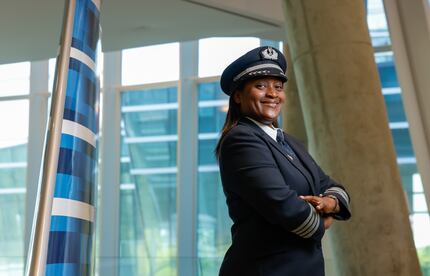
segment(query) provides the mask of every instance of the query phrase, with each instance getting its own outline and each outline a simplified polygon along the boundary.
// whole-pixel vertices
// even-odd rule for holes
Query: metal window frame
[[[179,105],[178,114],[178,143],[177,164],[178,168],[177,181],[177,242],[178,246],[177,251],[177,267],[178,275],[183,276],[187,275],[192,276],[197,275],[198,260],[197,251],[197,177],[198,151],[198,101],[197,84],[195,76],[198,76],[199,41],[180,42],[180,83],[178,89],[178,101]]]
[[[98,207],[97,235],[99,238],[99,248],[97,257],[96,268],[98,275],[111,276],[116,276],[119,272],[119,259],[120,255],[119,246],[120,197],[120,132],[121,128],[120,95],[117,91],[121,81],[121,64],[122,54],[120,50],[114,52],[104,53],[104,69],[102,104],[102,124],[100,140],[100,178],[99,185],[100,199]]]
[[[421,72],[425,72],[425,68],[420,64],[414,64],[414,58],[419,57],[423,57],[426,61],[428,56],[426,47],[418,47],[414,49],[413,53],[407,48],[408,44],[412,38],[404,33],[411,28],[417,29],[417,33],[413,34],[413,38],[420,38],[420,43],[425,46],[429,43],[430,35],[428,30],[429,22],[429,17],[427,13],[429,6],[424,0],[415,0],[408,3],[406,10],[404,5],[400,8],[401,1],[395,0],[383,0],[384,7],[391,38],[392,47],[399,81],[402,92],[403,103],[410,127],[409,130],[417,163],[418,172],[421,175],[427,206],[430,207],[430,171],[427,169],[430,165],[430,159],[429,155],[430,151],[426,130],[425,119],[419,101],[420,93],[428,89],[422,85],[426,81]],[[423,13],[415,13],[415,18],[408,20],[404,20],[406,12],[421,10]],[[426,64],[428,69],[428,62]]]
[[[101,179],[109,179],[109,174],[118,180],[114,188],[108,188],[101,185],[100,221],[99,228],[106,228],[117,229],[115,235],[113,230],[108,233],[100,233],[100,252],[108,253],[114,259],[108,269],[103,267],[102,260],[104,256],[100,255],[99,275],[116,276],[119,271],[119,219],[112,219],[108,222],[102,219],[106,210],[116,209],[114,214],[109,214],[118,217],[120,205],[119,197],[120,193],[119,173],[120,151],[120,130],[121,110],[120,104],[121,94],[148,89],[178,87],[178,129],[177,178],[177,244],[177,267],[178,275],[185,275],[190,276],[197,275],[197,239],[196,226],[197,208],[196,204],[198,143],[198,123],[197,82],[207,82],[218,81],[220,77],[197,78],[198,74],[198,41],[180,42],[180,61],[187,60],[187,62],[180,62],[180,79],[176,81],[159,82],[134,85],[121,85],[120,81],[121,75],[121,61],[117,61],[114,65],[119,72],[119,80],[115,81],[114,91],[116,102],[114,106],[106,104],[107,99],[111,93],[111,87],[105,83],[104,88],[108,91],[104,94],[103,109],[115,113],[111,115],[104,113],[102,142],[102,164],[100,172]],[[105,57],[104,80],[118,78],[118,73],[114,78],[109,70],[110,57],[108,53]],[[117,168],[115,173],[108,171],[110,166],[104,162],[116,163]],[[117,136],[118,142],[110,145],[108,136]],[[113,116],[115,123],[113,128],[111,121],[108,127],[105,121],[110,121],[107,116]],[[113,152],[114,158],[106,158],[105,151]],[[104,246],[107,242],[111,244],[116,244],[116,248],[112,246]],[[107,200],[106,196],[114,200]],[[116,129],[116,133],[111,129]]]
[[[49,78],[49,64],[48,60],[30,62],[30,94],[23,96],[7,97],[8,100],[29,99],[29,129],[27,145],[27,161],[26,184],[25,217],[24,242],[24,264],[26,259],[31,233],[38,188],[40,169],[40,163],[42,156],[48,117],[48,102],[50,97],[48,80]]]

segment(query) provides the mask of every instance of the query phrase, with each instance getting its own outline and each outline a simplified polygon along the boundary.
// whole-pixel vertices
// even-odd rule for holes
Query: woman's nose
[[[266,93],[267,96],[271,97],[275,97],[277,96],[277,92],[275,88],[274,87],[270,85],[271,86],[268,86]]]

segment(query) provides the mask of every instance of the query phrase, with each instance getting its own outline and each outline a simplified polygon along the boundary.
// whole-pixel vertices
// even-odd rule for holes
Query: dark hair
[[[229,131],[234,127],[235,127],[241,118],[245,116],[240,112],[240,105],[234,101],[234,94],[242,92],[245,84],[241,84],[230,96],[228,109],[225,122],[221,131],[221,135],[215,149],[215,155],[217,160],[218,160],[220,156],[220,152],[221,144],[224,138]],[[279,125],[277,119],[273,122],[273,126],[278,127]]]
[[[220,138],[216,146],[215,151],[215,155],[217,159],[218,160],[220,156],[220,149],[222,141],[228,132],[235,126],[236,126],[242,115],[240,111],[240,106],[234,100],[233,94],[230,96],[228,109],[225,121],[222,129]]]

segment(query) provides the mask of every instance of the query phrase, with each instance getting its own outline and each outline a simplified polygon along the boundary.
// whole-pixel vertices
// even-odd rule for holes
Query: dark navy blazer
[[[321,246],[321,240],[324,234],[323,220],[310,204],[299,198],[300,195],[332,194],[338,198],[341,210],[334,218],[347,220],[350,216],[349,205],[349,197],[344,188],[324,173],[300,143],[289,135],[283,135],[300,160],[290,158],[282,146],[275,141],[258,126],[248,119],[242,118],[237,125],[228,132],[221,143],[219,163],[223,187],[230,215],[234,223],[231,230],[232,236],[232,244],[225,256],[220,271],[221,276],[252,275],[274,276],[297,275],[324,275],[324,263]]]

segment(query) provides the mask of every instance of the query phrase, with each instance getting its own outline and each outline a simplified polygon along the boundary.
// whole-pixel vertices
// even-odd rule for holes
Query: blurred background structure
[[[289,1],[277,0],[258,1],[254,0],[217,1],[209,0],[172,0],[166,1],[104,0],[101,8],[102,46],[98,68],[101,78],[101,115],[98,204],[96,223],[96,274],[106,276],[126,275],[185,276],[216,275],[224,254],[230,243],[230,222],[213,151],[225,117],[228,100],[219,87],[219,77],[225,66],[246,51],[261,45],[269,45],[282,49],[299,36],[286,31],[291,29],[287,19]],[[46,0],[40,1],[15,0],[0,4],[0,160],[0,275],[22,275],[30,236],[45,131],[52,90],[53,76],[64,6],[63,1]],[[388,119],[409,216],[403,222],[404,227],[410,227],[423,275],[430,275],[430,223],[428,207],[430,200],[430,99],[430,30],[430,0],[351,0],[360,3],[361,10],[356,10],[366,19],[377,70]],[[335,264],[336,255],[329,241],[326,254],[327,275],[341,275],[344,271]],[[336,0],[328,0],[332,5],[334,27],[337,17],[354,17],[336,9]],[[353,208],[360,208],[359,199],[352,194]],[[391,254],[388,248],[378,248],[379,254]],[[313,0],[301,1],[311,6]]]

